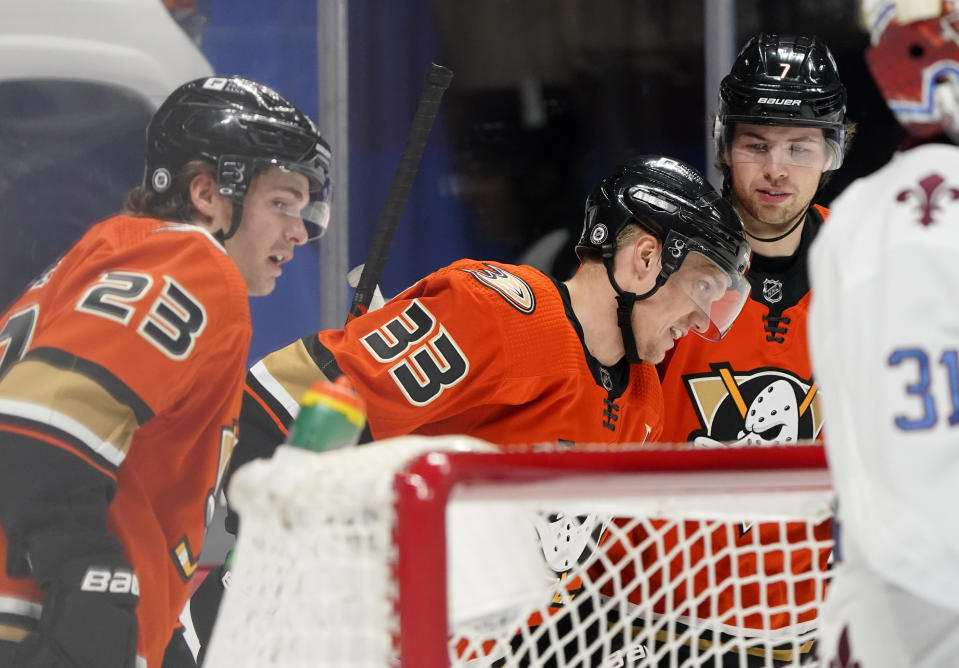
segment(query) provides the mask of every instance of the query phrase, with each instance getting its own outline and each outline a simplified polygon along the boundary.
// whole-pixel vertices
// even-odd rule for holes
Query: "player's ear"
[[[202,172],[193,177],[188,186],[191,204],[201,219],[194,222],[209,222],[214,219],[218,203],[218,194],[216,180],[207,172]]]
[[[643,279],[650,275],[656,276],[659,272],[659,258],[661,249],[661,245],[658,239],[654,236],[650,234],[644,234],[634,241],[632,253],[632,260],[633,268],[639,278]]]

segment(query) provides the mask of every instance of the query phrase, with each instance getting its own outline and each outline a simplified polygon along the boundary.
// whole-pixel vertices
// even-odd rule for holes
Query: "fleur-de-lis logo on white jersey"
[[[918,221],[922,226],[928,226],[936,221],[934,217],[942,208],[943,197],[953,200],[959,199],[959,189],[945,184],[945,179],[938,174],[933,173],[921,179],[916,187],[904,189],[896,195],[896,202],[906,202],[910,200],[916,200],[920,217]]]

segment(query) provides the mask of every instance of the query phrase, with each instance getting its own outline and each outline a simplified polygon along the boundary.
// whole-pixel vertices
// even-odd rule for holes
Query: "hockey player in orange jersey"
[[[661,395],[653,366],[683,336],[691,331],[716,340],[723,336],[749,292],[744,275],[749,254],[737,215],[689,165],[668,158],[647,156],[613,169],[587,199],[585,228],[576,249],[584,264],[576,276],[562,284],[529,267],[463,259],[426,277],[376,311],[344,328],[308,336],[256,363],[249,374],[243,423],[253,431],[237,464],[257,456],[268,456],[283,437],[302,389],[319,374],[331,378],[345,372],[367,401],[370,435],[377,440],[403,434],[465,433],[499,444],[624,442],[637,444],[658,439],[662,429]]]
[[[667,157],[642,156],[609,171],[586,201],[585,221],[576,251],[583,263],[576,276],[561,284],[529,266],[461,260],[422,279],[382,307],[350,322],[344,329],[309,335],[255,363],[249,375],[241,422],[244,437],[235,466],[257,457],[268,457],[282,440],[297,409],[297,399],[316,378],[348,375],[367,404],[370,435],[377,440],[403,434],[431,435],[464,433],[501,445],[604,443],[641,444],[659,439],[662,432],[662,395],[654,366],[677,341],[691,331],[714,340],[725,334],[747,297],[748,248],[738,215],[692,167]],[[210,627],[210,605],[215,612],[219,578],[210,577],[190,602],[195,615],[207,618],[197,626]]]
[[[753,291],[728,336],[717,345],[703,345],[693,338],[682,340],[660,366],[666,409],[663,442],[691,442],[703,448],[728,443],[782,445],[819,438],[823,423],[816,383],[812,376],[806,337],[806,317],[810,296],[805,254],[829,212],[812,201],[829,174],[841,166],[853,128],[845,117],[846,93],[830,50],[819,39],[801,36],[760,34],[748,40],[720,85],[719,107],[714,129],[717,165],[724,176],[723,192],[741,216],[754,253],[749,278]],[[813,577],[790,585],[780,575],[787,567],[794,574],[827,568],[828,551],[772,549],[770,545],[784,541],[778,524],[718,528],[709,536],[710,548],[700,545],[707,557],[732,545],[734,557],[725,557],[716,563],[717,594],[702,598],[696,613],[710,620],[716,615],[738,635],[766,638],[787,631],[812,638],[816,614],[814,600],[822,600]],[[788,540],[828,539],[831,527],[827,521],[813,527],[798,522],[788,525]],[[703,591],[686,591],[685,585],[673,593],[676,603],[702,595]],[[778,651],[771,656],[798,662],[801,657]],[[769,577],[768,584],[741,583],[755,576]],[[694,535],[696,523],[689,522],[686,535]],[[765,656],[747,659],[761,665]],[[640,545],[645,536],[636,535],[633,540]],[[800,645],[808,653],[811,641]],[[737,614],[749,609],[765,612]]]
[[[235,439],[251,329],[248,296],[269,294],[296,247],[321,233],[329,221],[329,150],[313,123],[274,90],[240,77],[208,77],[179,86],[160,107],[149,124],[144,184],[130,193],[124,213],[94,225],[62,258],[29,286],[0,319],[0,564],[0,665],[24,668],[159,668],[179,614],[187,600],[205,532]]]

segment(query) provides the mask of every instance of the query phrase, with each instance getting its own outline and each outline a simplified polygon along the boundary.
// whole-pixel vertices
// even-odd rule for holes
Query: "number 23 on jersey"
[[[162,276],[163,288],[159,295],[146,306],[140,303],[154,283],[153,277],[144,273],[120,271],[112,271],[104,274],[82,294],[75,307],[77,311],[111,320],[125,326],[129,325],[138,309],[146,308],[146,315],[139,320],[136,330],[141,337],[172,360],[183,360],[189,356],[197,338],[206,327],[206,314],[202,304],[170,276]],[[22,357],[29,348],[39,316],[39,305],[32,304],[11,314],[0,328],[0,376],[14,362]]]

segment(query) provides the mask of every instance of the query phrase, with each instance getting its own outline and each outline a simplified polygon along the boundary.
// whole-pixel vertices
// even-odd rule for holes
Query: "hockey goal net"
[[[205,666],[415,667],[574,666],[776,666],[809,664],[815,635],[815,620],[829,577],[831,487],[822,447],[810,445],[765,448],[601,450],[505,453],[474,439],[409,437],[321,454],[281,446],[273,459],[250,463],[236,474],[230,492],[241,519],[230,588],[224,598]]]

